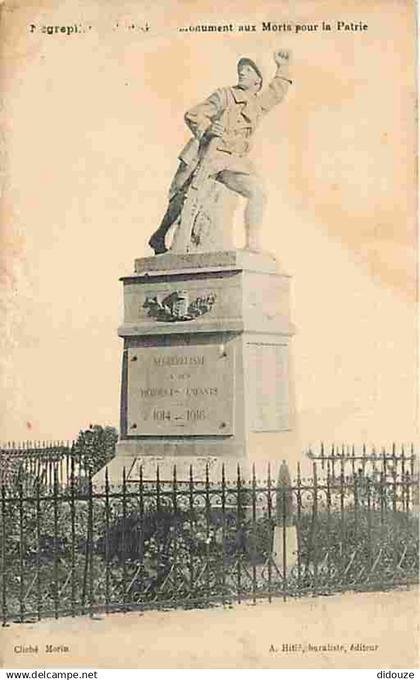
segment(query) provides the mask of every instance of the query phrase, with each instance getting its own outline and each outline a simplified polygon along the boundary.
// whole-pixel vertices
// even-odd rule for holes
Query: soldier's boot
[[[166,232],[161,231],[160,228],[154,232],[148,241],[148,245],[154,250],[154,254],[157,255],[167,252],[167,249],[165,244],[165,240]]]
[[[154,251],[154,255],[162,254],[168,251],[165,242],[166,236],[170,228],[178,218],[181,212],[184,199],[184,193],[179,192],[170,199],[169,205],[160,225],[158,229],[153,233],[148,242],[148,244]]]

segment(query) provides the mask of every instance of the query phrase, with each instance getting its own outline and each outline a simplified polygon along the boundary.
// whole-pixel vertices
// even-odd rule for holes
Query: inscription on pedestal
[[[234,372],[232,347],[222,344],[198,344],[193,346],[141,347],[128,349],[128,389],[127,432],[128,436],[161,435],[233,435],[233,392]]]

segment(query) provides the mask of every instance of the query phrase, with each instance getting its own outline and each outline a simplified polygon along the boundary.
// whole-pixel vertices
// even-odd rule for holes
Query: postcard
[[[415,668],[418,663],[416,570],[418,373],[417,356],[417,267],[416,6],[411,0],[332,1],[248,0],[218,4],[203,0],[84,0],[4,0],[0,6],[2,106],[0,373],[2,484],[2,629],[0,633],[0,665],[5,668]],[[90,453],[80,459],[81,433]],[[25,457],[24,478],[12,476]],[[82,474],[82,458],[95,468]]]

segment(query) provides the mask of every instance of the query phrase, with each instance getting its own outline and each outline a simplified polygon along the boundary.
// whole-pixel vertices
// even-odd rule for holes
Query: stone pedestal
[[[135,274],[123,278],[124,290],[124,321],[118,332],[124,340],[122,377],[120,438],[116,457],[107,468],[113,482],[126,467],[127,475],[133,475],[141,462],[145,477],[153,477],[158,463],[164,477],[171,478],[172,465],[177,464],[178,478],[186,478],[190,463],[201,477],[207,464],[220,480],[222,461],[232,476],[238,463],[251,474],[251,463],[272,460],[294,462],[298,455],[294,435],[294,403],[289,351],[293,329],[290,321],[289,300],[290,276],[279,273],[276,261],[269,255],[244,251],[180,255],[170,254],[135,260]],[[101,470],[97,482],[104,476]]]
[[[272,554],[277,567],[281,572],[285,563],[287,573],[296,565],[297,561],[298,548],[297,531],[296,526],[275,526],[274,530]]]

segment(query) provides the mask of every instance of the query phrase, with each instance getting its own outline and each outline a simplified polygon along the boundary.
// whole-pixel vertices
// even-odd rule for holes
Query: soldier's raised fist
[[[274,58],[275,63],[279,66],[290,63],[291,57],[291,53],[289,50],[285,49],[280,49],[275,51],[273,56]]]

